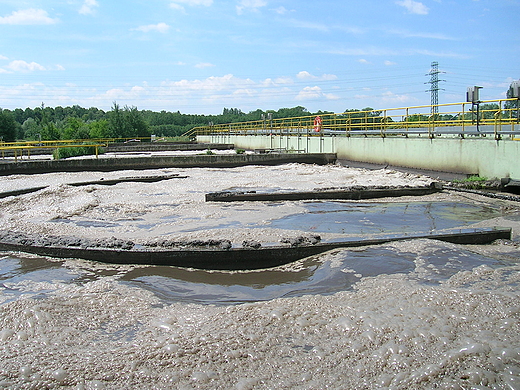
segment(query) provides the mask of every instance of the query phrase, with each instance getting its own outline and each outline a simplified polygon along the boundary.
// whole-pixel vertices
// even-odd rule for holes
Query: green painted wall
[[[385,138],[377,137],[309,137],[254,135],[252,136],[198,136],[198,142],[232,143],[238,148],[248,149],[279,148],[310,153],[337,153],[338,159],[357,161],[450,172],[477,174],[482,177],[495,178],[509,177],[518,180],[520,179],[520,142],[508,139],[498,141],[487,138],[474,138],[438,137],[431,139],[426,136],[410,138],[390,137]]]

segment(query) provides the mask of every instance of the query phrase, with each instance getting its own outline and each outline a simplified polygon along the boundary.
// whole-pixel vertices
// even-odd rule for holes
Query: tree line
[[[96,139],[101,138],[142,138],[149,137],[153,134],[159,137],[177,137],[198,126],[236,122],[260,120],[270,114],[272,118],[280,118],[313,115],[307,109],[301,106],[265,111],[257,110],[246,113],[236,108],[224,108],[222,114],[216,115],[190,114],[184,114],[180,112],[142,110],[127,106],[122,107],[115,101],[110,111],[106,111],[93,107],[87,109],[76,105],[68,107],[47,107],[43,104],[35,108],[18,109],[10,110],[0,108],[0,141],[9,142],[20,140]],[[327,113],[319,111],[316,115]]]
[[[329,114],[333,112],[321,111],[312,113],[302,106],[263,111],[259,109],[245,113],[237,108],[224,108],[221,115],[184,114],[180,112],[140,110],[136,107],[122,106],[114,102],[111,110],[106,112],[95,107],[85,108],[76,105],[68,107],[46,107],[43,103],[41,107],[9,110],[0,108],[0,141],[9,142],[17,140],[97,139],[102,138],[146,138],[154,134],[159,137],[177,137],[197,126],[261,120],[270,117],[274,119]],[[383,119],[381,111],[375,111],[369,107],[361,109],[348,109],[337,118],[348,117],[352,123],[380,123]],[[491,117],[500,107],[495,104],[483,104],[480,108],[480,116],[484,118]],[[409,117],[406,121],[427,121],[429,116],[416,114]],[[440,115],[435,119],[447,121],[461,119],[452,115]],[[474,114],[470,111],[466,115],[468,120]],[[509,106],[514,107],[516,102],[507,102]],[[391,118],[386,119],[391,122]]]

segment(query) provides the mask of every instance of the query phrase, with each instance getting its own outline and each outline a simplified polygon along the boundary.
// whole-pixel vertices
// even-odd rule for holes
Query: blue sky
[[[375,0],[351,1],[313,0],[34,0],[0,0],[0,108],[79,105],[109,110],[114,102],[143,109],[177,111],[184,113],[217,114],[224,108],[238,108],[245,112],[257,109],[267,110],[300,105],[311,111],[325,110],[339,112],[354,108],[387,108],[430,104],[429,75],[431,61],[439,62],[440,78],[439,104],[465,101],[466,87],[473,85],[483,86],[480,99],[502,99],[512,81],[520,78],[520,35],[518,31],[519,0]]]

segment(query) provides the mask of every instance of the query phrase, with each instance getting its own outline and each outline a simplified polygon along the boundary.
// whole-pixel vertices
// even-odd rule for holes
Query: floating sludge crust
[[[90,248],[99,248],[129,250],[134,250],[138,248],[182,249],[197,248],[210,248],[218,250],[227,250],[232,248],[232,243],[229,239],[187,240],[178,240],[161,238],[144,241],[141,245],[129,240],[125,240],[114,237],[94,239],[68,236],[54,236],[50,235],[46,236],[8,231],[0,231],[0,243],[25,246],[48,247],[74,247],[87,249]],[[292,247],[314,245],[321,241],[320,235],[310,235],[308,236],[301,236],[284,238],[280,239],[280,243],[284,244],[288,244]],[[241,243],[243,248],[254,249],[258,249],[263,246],[261,242],[254,240],[245,240]]]
[[[129,250],[134,248],[135,243],[129,240],[124,240],[114,237],[110,238],[96,239],[81,238],[68,236],[54,236],[50,235],[46,236],[16,232],[12,232],[0,231],[0,243],[28,246],[49,247],[69,247],[92,248],[97,248],[120,249]]]
[[[423,186],[401,185],[369,185],[371,186],[365,185],[357,185],[334,187],[319,187],[312,189],[317,192],[324,191],[354,191],[377,190],[397,190],[402,189],[423,188],[434,187],[433,183],[429,186]]]
[[[153,240],[145,241],[142,246],[154,248],[154,247],[163,248],[214,248],[223,250],[230,249],[232,245],[231,241],[226,239],[193,240],[184,241],[182,240],[156,239]]]

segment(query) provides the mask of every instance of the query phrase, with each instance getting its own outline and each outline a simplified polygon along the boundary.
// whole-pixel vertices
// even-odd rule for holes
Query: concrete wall
[[[438,137],[431,139],[426,136],[409,138],[399,137],[346,137],[342,136],[313,137],[254,135],[252,136],[198,136],[198,142],[218,142],[235,144],[235,148],[251,149],[274,148],[292,149],[310,153],[336,153],[339,159],[432,170],[470,174],[477,174],[483,177],[494,178],[510,177],[516,180],[520,179],[520,142],[507,139],[497,141],[489,138],[476,138]]]
[[[0,163],[0,175],[43,173],[50,172],[108,171],[125,170],[135,170],[171,168],[206,167],[234,167],[246,165],[276,165],[290,163],[326,164],[336,162],[336,155],[319,153],[310,154],[283,153],[285,154],[235,154],[184,156],[156,156],[121,158],[95,158],[34,161],[26,160],[15,162]]]

